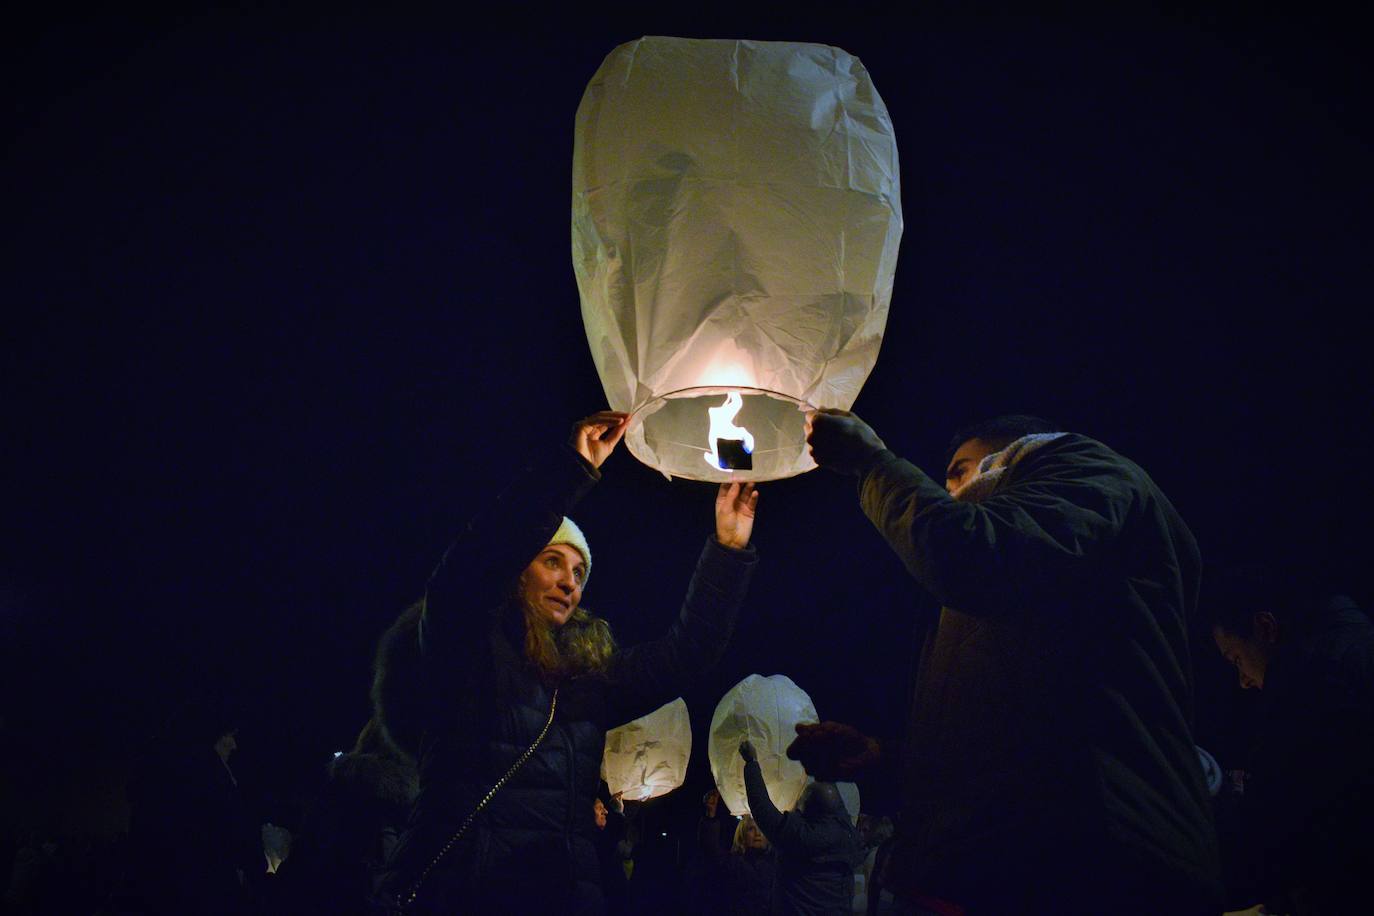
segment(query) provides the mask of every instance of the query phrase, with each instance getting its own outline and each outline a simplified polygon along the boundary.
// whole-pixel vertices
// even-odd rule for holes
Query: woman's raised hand
[[[626,430],[629,414],[624,412],[603,410],[584,418],[574,424],[570,441],[575,450],[594,467],[599,468],[621,440]]]
[[[754,483],[721,483],[715,503],[716,537],[723,546],[735,549],[742,549],[748,545],[752,531],[759,495]]]

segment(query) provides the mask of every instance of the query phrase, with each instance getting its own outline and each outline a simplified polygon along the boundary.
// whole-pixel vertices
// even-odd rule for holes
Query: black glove
[[[739,752],[746,764],[758,760],[757,752],[751,742],[747,738],[742,740],[739,746]]]

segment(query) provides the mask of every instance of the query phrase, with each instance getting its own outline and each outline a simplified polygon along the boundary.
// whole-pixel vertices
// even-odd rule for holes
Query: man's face
[[[948,492],[953,493],[966,484],[976,473],[979,463],[995,450],[981,439],[973,438],[961,444],[952,457],[945,473],[945,485]]]
[[[1262,689],[1267,668],[1275,650],[1273,644],[1264,638],[1262,627],[1256,627],[1250,636],[1240,636],[1220,626],[1214,626],[1212,632],[1214,640],[1221,654],[1237,669],[1240,686],[1244,689]]]

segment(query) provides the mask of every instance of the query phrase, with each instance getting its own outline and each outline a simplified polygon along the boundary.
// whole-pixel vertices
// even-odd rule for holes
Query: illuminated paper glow
[[[780,811],[792,809],[809,779],[799,762],[786,758],[786,749],[796,737],[795,726],[799,723],[817,723],[819,718],[810,697],[786,675],[763,676],[752,673],[724,695],[713,714],[708,749],[712,774],[722,799],[733,815],[749,812],[743,777],[743,761],[738,752],[741,740],[747,737],[756,749],[770,798]]]
[[[876,360],[888,313],[902,224],[897,150],[890,118],[863,64],[842,49],[816,44],[648,37],[615,48],[592,78],[577,111],[573,159],[572,256],[590,348],[611,408],[634,412],[625,439],[635,457],[668,475],[713,481],[778,479],[813,469],[804,441],[804,412],[813,407],[851,407]],[[755,436],[751,470],[724,470],[708,454],[714,447],[707,411],[731,393],[741,397],[736,423]]]
[[[645,716],[607,732],[601,774],[612,794],[620,793],[624,801],[642,801],[665,795],[683,784],[691,751],[691,726],[687,707],[683,699],[679,698]]]

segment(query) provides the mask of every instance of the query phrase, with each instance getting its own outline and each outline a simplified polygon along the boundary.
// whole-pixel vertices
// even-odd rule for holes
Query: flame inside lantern
[[[713,469],[728,469],[721,459],[717,449],[718,440],[731,440],[742,441],[745,453],[753,453],[755,441],[753,434],[744,427],[736,426],[733,421],[743,406],[742,398],[739,392],[729,392],[723,405],[707,409],[709,420],[708,443],[709,449],[703,457]]]

